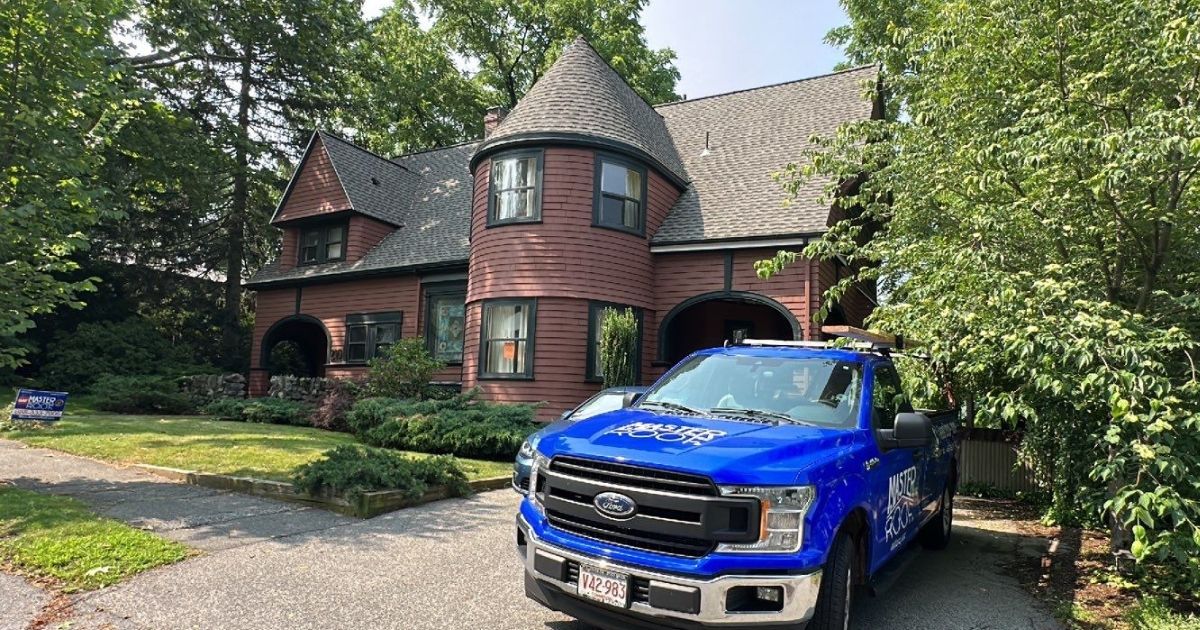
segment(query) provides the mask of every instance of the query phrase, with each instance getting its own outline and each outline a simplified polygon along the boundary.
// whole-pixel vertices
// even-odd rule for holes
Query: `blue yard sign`
[[[66,407],[68,392],[59,392],[19,389],[11,417],[12,420],[26,420],[46,422],[52,422],[60,420]]]

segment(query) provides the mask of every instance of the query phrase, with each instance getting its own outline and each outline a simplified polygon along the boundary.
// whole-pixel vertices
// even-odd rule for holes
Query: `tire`
[[[949,545],[953,524],[953,488],[951,484],[947,484],[943,491],[939,510],[934,519],[927,523],[920,533],[920,542],[924,548],[934,550],[943,550]]]
[[[805,630],[845,630],[849,629],[850,613],[854,590],[854,570],[856,558],[856,545],[849,535],[840,532],[829,554],[821,581],[815,613]]]

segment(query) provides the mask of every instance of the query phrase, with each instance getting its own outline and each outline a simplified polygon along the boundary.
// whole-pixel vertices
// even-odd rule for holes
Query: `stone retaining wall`
[[[178,381],[181,392],[201,404],[221,398],[246,398],[246,379],[243,375],[236,373],[230,374],[218,374],[198,375],[181,377]]]
[[[324,394],[334,380],[320,377],[272,376],[269,383],[268,397],[290,400],[311,404],[316,404],[320,402]]]

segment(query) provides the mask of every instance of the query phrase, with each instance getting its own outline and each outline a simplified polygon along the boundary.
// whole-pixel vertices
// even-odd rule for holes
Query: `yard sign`
[[[55,422],[62,418],[69,393],[23,389],[19,389],[11,416],[11,420],[26,420],[46,422]]]

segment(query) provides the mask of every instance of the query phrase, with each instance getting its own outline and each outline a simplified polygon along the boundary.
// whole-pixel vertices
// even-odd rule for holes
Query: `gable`
[[[338,177],[323,140],[318,134],[311,141],[306,153],[288,186],[271,222],[276,223],[351,210],[351,203]]]

